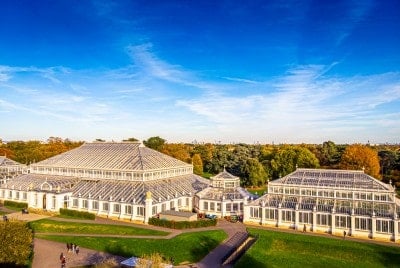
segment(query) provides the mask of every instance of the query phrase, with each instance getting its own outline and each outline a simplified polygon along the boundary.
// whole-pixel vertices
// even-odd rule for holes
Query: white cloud
[[[165,134],[167,139],[185,141],[198,140],[235,142],[321,142],[328,139],[340,142],[346,141],[351,137],[357,141],[382,137],[382,141],[392,141],[398,136],[399,108],[400,94],[400,73],[389,73],[366,76],[344,77],[329,76],[328,71],[338,63],[326,66],[318,65],[298,66],[290,69],[283,75],[268,81],[257,81],[229,77],[223,83],[218,76],[216,81],[205,79],[193,72],[161,60],[150,50],[151,46],[131,47],[130,54],[135,64],[115,70],[73,70],[60,67],[48,68],[1,66],[0,72],[13,77],[0,83],[1,98],[0,109],[4,112],[26,115],[26,121],[29,117],[44,118],[56,125],[72,125],[67,131],[78,132],[84,128],[88,135],[105,136],[116,135],[125,136],[123,131],[134,130],[146,137]],[[391,105],[390,112],[384,109]],[[31,83],[24,83],[27,78]],[[381,135],[388,132],[388,136]]]

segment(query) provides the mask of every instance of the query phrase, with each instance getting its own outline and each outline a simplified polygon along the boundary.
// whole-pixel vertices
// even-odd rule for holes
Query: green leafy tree
[[[315,155],[306,148],[301,146],[284,145],[276,151],[274,152],[273,157],[268,163],[267,161],[268,166],[267,168],[271,169],[272,177],[277,178],[284,176],[294,171],[296,167],[303,168],[319,168],[319,162]]]
[[[139,140],[133,137],[130,138],[122,140],[125,142],[135,142],[139,141]]]
[[[355,144],[347,146],[341,158],[340,165],[340,169],[357,170],[361,170],[363,169],[365,173],[369,175],[378,179],[381,179],[380,172],[380,165],[377,151],[368,146],[363,145],[359,144]]]
[[[203,163],[200,154],[194,154],[192,158],[193,170],[194,173],[198,175],[202,175],[203,173]]]
[[[0,263],[6,266],[3,267],[16,265],[21,266],[27,265],[27,264],[32,253],[33,239],[33,235],[32,231],[25,222],[13,221],[9,221],[5,222],[0,222],[0,242],[1,246],[0,253]]]
[[[151,137],[148,139],[143,141],[143,144],[147,147],[155,150],[160,151],[162,150],[164,145],[166,141],[165,139],[158,137],[160,136],[154,136],[156,137]]]
[[[215,147],[213,144],[209,143],[204,143],[206,144],[196,144],[193,149],[192,153],[195,154],[200,154],[204,168],[204,170],[208,171],[209,173],[212,168],[212,164],[211,163],[213,158],[214,150],[215,152]]]
[[[334,167],[339,163],[340,159],[340,153],[335,143],[331,141],[327,141],[323,143],[321,148],[319,154],[318,158],[321,166],[328,167]]]
[[[247,186],[261,186],[266,184],[267,180],[267,174],[262,164],[255,158],[248,158],[242,168],[242,172],[244,176],[244,184]]]

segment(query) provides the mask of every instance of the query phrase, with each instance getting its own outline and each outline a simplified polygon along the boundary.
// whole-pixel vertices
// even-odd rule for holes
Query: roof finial
[[[224,164],[223,171],[226,172],[226,169]]]

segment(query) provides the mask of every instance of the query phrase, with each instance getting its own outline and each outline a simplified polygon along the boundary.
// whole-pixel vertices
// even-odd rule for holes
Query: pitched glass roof
[[[21,166],[23,165],[19,163],[4,156],[0,156],[0,167],[6,166],[10,166],[21,165]]]
[[[189,164],[161,153],[152,149],[140,146],[140,143],[126,142],[121,143],[109,142],[99,142],[95,143],[86,143],[79,147],[61,154],[31,165],[32,166],[58,167],[113,170],[138,171],[152,170],[182,167],[192,167]]]
[[[301,168],[284,177],[270,182],[271,185],[277,184],[281,184],[297,186],[323,187],[336,188],[366,189],[375,190],[380,190],[393,191],[393,187],[378,180],[366,174],[362,171],[344,170],[335,170],[313,169],[301,169]]]

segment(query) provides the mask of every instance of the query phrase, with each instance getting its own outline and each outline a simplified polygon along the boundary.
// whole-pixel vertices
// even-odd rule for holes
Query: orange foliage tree
[[[343,154],[339,165],[341,169],[355,170],[359,170],[364,169],[365,173],[378,179],[381,179],[380,172],[380,165],[378,156],[378,152],[367,146],[359,144],[356,144],[347,146]]]

